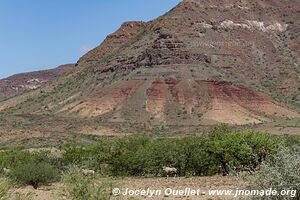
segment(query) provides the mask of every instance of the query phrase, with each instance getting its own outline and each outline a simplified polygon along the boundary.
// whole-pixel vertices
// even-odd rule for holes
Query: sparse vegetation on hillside
[[[297,2],[291,1],[291,8],[287,8],[284,2],[275,3],[279,10],[275,12],[273,2],[269,1],[263,5],[257,4],[251,5],[246,3],[242,7],[218,4],[212,7],[211,2],[193,3],[184,1],[163,16],[148,22],[126,22],[116,32],[109,35],[100,45],[83,56],[77,63],[78,68],[54,81],[20,96],[1,102],[1,112],[8,115],[25,114],[37,114],[71,118],[78,117],[96,118],[108,123],[115,122],[161,124],[193,126],[214,123],[225,123],[241,125],[255,123],[261,123],[284,117],[296,117],[299,110],[299,65],[297,61],[297,46],[295,41],[288,38],[296,35],[296,12]],[[251,15],[243,9],[253,9]],[[234,9],[233,15],[227,9]],[[194,106],[202,102],[200,107]],[[288,16],[282,18],[288,12]]]

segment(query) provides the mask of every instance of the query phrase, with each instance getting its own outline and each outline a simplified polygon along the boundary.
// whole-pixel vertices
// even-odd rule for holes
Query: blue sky
[[[80,56],[90,49],[100,44],[107,35],[113,32],[125,21],[148,21],[163,14],[179,3],[181,0],[78,0],[0,0],[0,79],[16,73],[31,71],[56,67],[61,64],[76,62]]]

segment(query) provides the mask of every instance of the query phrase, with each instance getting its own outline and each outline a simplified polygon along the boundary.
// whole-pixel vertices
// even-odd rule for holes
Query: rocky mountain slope
[[[65,64],[67,65],[62,65],[54,69],[38,71],[26,73],[17,74],[4,79],[0,79],[0,100],[6,99],[14,96],[27,90],[30,90],[35,89],[39,87],[44,83],[50,81],[51,81],[57,78],[61,75],[67,72],[70,72],[76,66],[73,64]]]
[[[208,125],[220,123],[226,123],[239,125],[266,122],[281,118],[290,118],[299,116],[300,100],[300,68],[299,62],[300,38],[299,34],[300,28],[300,2],[295,0],[275,0],[263,1],[225,0],[219,1],[185,0],[166,14],[150,22],[125,22],[118,31],[107,37],[102,44],[82,57],[77,64],[81,66],[79,70],[46,84],[42,87],[33,91],[1,103],[0,109],[3,114],[22,114],[26,113],[38,115],[46,114],[68,118],[72,117],[96,119],[101,122],[176,125]]]
[[[105,40],[103,41],[101,45],[100,45],[83,56],[81,57],[77,63],[77,65],[81,65],[83,66],[86,64],[90,64],[96,62],[103,57],[108,55],[119,49],[123,44],[129,41],[137,35],[140,31],[146,27],[147,23],[143,22],[126,22],[121,25],[121,26],[117,31],[107,36]]]

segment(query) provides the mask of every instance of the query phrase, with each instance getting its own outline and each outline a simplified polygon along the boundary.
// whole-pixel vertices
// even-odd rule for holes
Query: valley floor
[[[132,178],[118,179],[116,183],[122,192],[125,192],[126,188],[134,190],[138,190],[150,188],[152,190],[160,190],[164,191],[166,188],[170,188],[176,190],[188,188],[195,189],[199,189],[203,192],[208,193],[208,190],[226,190],[230,189],[234,190],[237,188],[244,188],[248,185],[241,178],[230,176],[213,176],[211,177],[203,177],[181,178],[175,178],[171,177],[167,178]],[[34,200],[49,200],[66,199],[59,196],[61,183],[56,183],[51,185],[42,187],[36,190],[29,186],[11,190],[11,192],[24,194],[28,193],[32,193]],[[232,199],[232,196],[209,196],[208,194],[202,195],[196,197],[188,196],[166,196],[162,194],[153,198],[149,198],[133,196],[120,196],[112,197],[111,199],[119,200],[120,199],[158,199],[156,200],[168,199],[172,200],[173,199],[195,200],[218,199]]]
[[[0,147],[24,145],[34,147],[56,146],[65,143],[81,143],[97,141],[102,138],[113,137],[117,137],[136,134],[144,134],[162,137],[176,137],[185,136],[194,133],[200,133],[207,132],[211,126],[166,126],[150,125],[145,127],[141,124],[119,123],[103,123],[93,119],[71,118],[60,118],[48,116],[30,115],[11,116],[7,115],[4,116],[0,115]],[[238,129],[243,128],[249,128],[257,131],[270,133],[276,135],[300,135],[300,118],[287,118],[261,124],[242,126],[232,126]]]

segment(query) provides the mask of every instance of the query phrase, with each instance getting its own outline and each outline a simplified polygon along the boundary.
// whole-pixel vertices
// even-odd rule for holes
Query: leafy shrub
[[[0,169],[7,168],[12,169],[18,166],[24,165],[30,163],[40,163],[42,162],[57,166],[58,167],[62,167],[61,162],[59,159],[52,156],[46,151],[44,151],[32,153],[23,149],[15,148],[16,149],[11,149],[4,151],[0,152]]]
[[[221,125],[212,130],[207,141],[206,145],[206,149],[213,157],[217,159],[218,163],[217,164],[221,166],[222,171],[227,174],[231,171],[237,171],[247,169],[254,171],[257,166],[269,156],[275,153],[277,148],[280,141],[278,137],[263,133],[258,133],[251,130],[231,131],[227,126]]]
[[[182,140],[182,148],[184,155],[183,171],[180,173],[183,175],[198,175],[196,176],[206,175],[204,176],[215,174],[218,170],[217,160],[216,157],[212,156],[207,150],[207,140],[203,138],[191,137],[189,137]]]
[[[68,166],[75,165],[96,170],[104,175],[109,175],[110,172],[107,172],[106,165],[111,162],[113,154],[115,141],[113,140],[104,140],[96,143],[80,146],[67,146],[63,148],[65,152],[61,162],[63,166]]]
[[[79,200],[105,200],[109,199],[111,190],[109,183],[106,182],[108,181],[104,181],[100,183],[95,183],[95,181],[93,177],[83,175],[78,167],[71,167],[69,171],[62,176],[62,180],[63,186],[62,191],[63,195],[67,197],[68,199]]]
[[[25,163],[27,162],[24,160],[28,160],[30,156],[29,153],[25,152],[21,152],[23,151],[20,149],[9,149],[11,150],[1,151],[0,154],[0,165],[1,169],[6,168],[12,168],[16,166],[18,161],[18,163],[24,162]]]
[[[151,143],[150,138],[147,137],[137,136],[133,137],[130,137],[119,139],[118,138],[112,147],[111,151],[112,155],[111,160],[112,171],[113,175],[142,175],[145,170],[143,170],[147,167],[147,163],[145,159],[147,158],[146,152],[143,150],[147,149],[148,145]]]
[[[255,132],[250,130],[244,130],[236,131],[231,129],[224,125],[220,125],[212,129],[207,136],[192,136],[181,138],[152,138],[145,136],[133,136],[121,138],[105,140],[92,144],[85,145],[80,147],[76,146],[69,146],[64,148],[65,153],[62,161],[63,165],[70,165],[74,164],[80,166],[96,170],[103,175],[124,176],[156,176],[163,173],[162,168],[164,166],[176,167],[180,176],[201,175],[211,175],[222,172],[227,175],[230,172],[238,172],[244,170],[254,171],[268,156],[275,154],[279,143],[283,140],[279,137],[264,133]]]
[[[51,165],[43,162],[38,163],[32,162],[29,163],[20,165],[13,169],[10,175],[13,179],[17,181],[18,183],[26,185],[30,185],[34,187],[36,189],[41,185],[50,183],[55,181],[58,180],[59,173],[57,169]]]
[[[300,197],[299,190],[300,192],[300,157],[299,150],[294,149],[294,150],[285,147],[281,147],[278,153],[274,158],[267,161],[262,164],[262,169],[256,172],[254,176],[249,179],[252,180],[254,186],[258,189],[265,190],[271,188],[275,189],[279,192],[282,190],[295,190],[299,193],[294,197],[290,196],[280,196],[280,199],[299,199]],[[276,197],[263,197],[263,199],[279,199]]]
[[[221,172],[225,174],[247,170],[253,172],[265,160],[276,153],[279,144],[283,142],[285,146],[300,145],[300,137],[283,137],[257,132],[250,130],[233,130],[224,125],[220,125],[210,130],[207,135],[197,136],[192,136],[180,138],[154,138],[146,136],[133,136],[121,138],[105,139],[97,142],[81,145],[66,145],[62,147],[64,152],[63,157],[56,158],[51,156],[48,152],[43,152],[33,153],[20,149],[9,150],[0,152],[0,172],[4,167],[14,170],[16,167],[25,166],[29,163],[46,163],[62,171],[73,165],[95,170],[98,173],[104,176],[156,176],[163,174],[162,167],[168,166],[177,168],[180,176],[201,175],[212,175]]]

